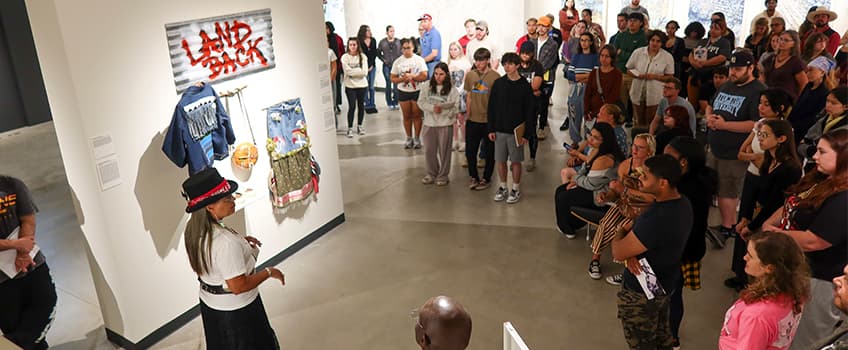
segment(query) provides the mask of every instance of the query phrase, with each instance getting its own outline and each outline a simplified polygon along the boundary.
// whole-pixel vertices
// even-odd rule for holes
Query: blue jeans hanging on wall
[[[318,193],[318,176],[320,172],[317,162],[311,155],[306,123],[300,99],[296,98],[272,106],[267,109],[268,138],[266,147],[269,154],[272,172],[269,178],[269,187],[272,203],[275,207],[284,207],[294,202],[305,199],[314,192]]]
[[[376,71],[376,67],[371,67],[370,71],[368,72],[367,77],[368,86],[366,92],[364,105],[366,109],[372,109],[376,108],[375,101],[375,90],[374,83]]]

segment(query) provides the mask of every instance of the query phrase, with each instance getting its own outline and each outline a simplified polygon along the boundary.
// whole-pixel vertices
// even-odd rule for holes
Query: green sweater
[[[622,73],[626,73],[626,69],[625,66],[631,55],[635,49],[649,45],[648,44],[646,33],[641,29],[635,33],[632,33],[628,30],[617,34],[614,43],[612,43],[619,51],[615,64],[615,65]]]

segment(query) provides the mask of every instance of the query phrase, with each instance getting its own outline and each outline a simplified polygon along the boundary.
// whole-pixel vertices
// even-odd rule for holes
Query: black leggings
[[[43,336],[54,319],[57,296],[48,265],[43,264],[25,276],[17,279],[10,280],[0,283],[0,327],[6,338],[26,350],[47,349],[48,344]]]
[[[364,104],[366,88],[351,88],[345,87],[345,94],[347,98],[349,110],[347,114],[348,128],[352,128],[353,126],[354,111],[357,110],[357,125],[362,125],[364,118]]]
[[[572,207],[600,208],[595,205],[593,196],[593,192],[582,188],[578,186],[570,190],[566,190],[567,184],[563,184],[556,189],[555,196],[555,204],[557,224],[561,232],[568,234],[574,234],[576,230],[584,226],[584,222],[576,218],[571,212]]]

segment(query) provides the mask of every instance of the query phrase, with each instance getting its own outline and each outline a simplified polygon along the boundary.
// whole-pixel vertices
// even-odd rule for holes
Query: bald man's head
[[[423,350],[463,350],[469,345],[472,327],[471,317],[459,302],[449,297],[443,296],[437,296],[427,300],[420,309],[418,322],[415,327],[416,340]]]

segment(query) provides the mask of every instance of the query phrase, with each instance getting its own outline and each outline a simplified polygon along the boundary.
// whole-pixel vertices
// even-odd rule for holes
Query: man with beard
[[[837,18],[837,14],[835,12],[831,11],[825,6],[818,6],[815,10],[807,14],[807,20],[813,23],[815,27],[812,33],[823,33],[828,39],[826,50],[833,56],[835,56],[840,44],[840,36],[837,32],[830,28],[829,23]],[[802,40],[801,46],[803,47],[806,36]]]
[[[825,349],[840,350],[848,349],[848,322],[841,320],[835,327],[834,331],[830,335],[816,343],[808,349]],[[848,315],[848,265],[843,268],[843,275],[837,277],[833,279],[834,291],[834,306],[844,314]]]
[[[716,170],[719,177],[718,203],[721,219],[721,225],[719,239],[723,240],[735,236],[734,227],[737,221],[737,205],[748,163],[737,158],[738,151],[759,118],[758,108],[761,91],[765,89],[764,85],[753,77],[755,60],[748,51],[740,50],[732,54],[729,63],[729,81],[719,87],[706,109],[706,116],[708,131],[708,142],[710,149],[708,156],[708,166]]]

